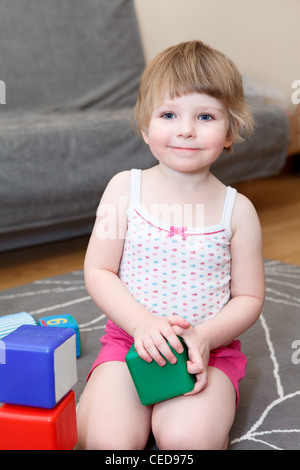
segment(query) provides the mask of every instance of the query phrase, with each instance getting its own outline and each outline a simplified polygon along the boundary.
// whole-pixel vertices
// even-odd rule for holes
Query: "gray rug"
[[[248,357],[247,373],[240,386],[240,399],[235,422],[231,431],[229,450],[266,450],[270,449],[299,450],[300,446],[300,267],[281,263],[276,261],[265,261],[267,286],[266,300],[262,315],[254,327],[241,337],[243,351]],[[64,275],[41,280],[36,282],[0,292],[0,316],[25,311],[29,312],[37,319],[42,316],[70,313],[75,317],[80,327],[82,350],[81,357],[77,360],[79,380],[74,389],[78,401],[85,385],[85,379],[100,348],[99,337],[103,334],[107,318],[96,308],[85,290],[82,270]]]

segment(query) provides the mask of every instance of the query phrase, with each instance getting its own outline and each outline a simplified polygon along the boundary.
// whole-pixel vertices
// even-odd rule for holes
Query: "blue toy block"
[[[44,326],[51,326],[58,327],[73,328],[75,332],[76,336],[76,355],[78,358],[81,354],[81,341],[80,336],[79,327],[75,319],[72,315],[68,314],[63,314],[65,315],[58,315],[50,316],[39,318],[38,323],[39,325]]]
[[[0,345],[2,361],[0,365],[0,402],[18,405],[46,408],[52,408],[67,394],[77,381],[76,347],[74,330],[66,328],[46,328],[41,326],[23,325],[0,341]]]
[[[27,324],[32,325],[36,325],[36,321],[35,320],[29,313],[25,312],[21,312],[19,313],[18,313],[7,315],[0,317],[0,340],[7,335],[18,328],[20,326]]]

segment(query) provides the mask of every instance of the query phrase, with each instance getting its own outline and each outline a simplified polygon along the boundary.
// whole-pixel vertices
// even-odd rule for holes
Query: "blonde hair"
[[[167,91],[171,99],[181,96],[195,93],[206,94],[222,101],[228,110],[229,120],[228,136],[238,142],[251,135],[254,125],[250,110],[244,95],[241,75],[234,63],[221,52],[199,41],[188,41],[168,48],[157,55],[146,67],[140,81],[138,97],[134,113],[135,124],[138,131],[147,132],[153,108],[162,102]],[[231,151],[231,147],[225,150]]]

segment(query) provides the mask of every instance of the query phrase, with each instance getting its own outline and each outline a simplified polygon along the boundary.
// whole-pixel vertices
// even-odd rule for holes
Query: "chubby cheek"
[[[228,145],[226,137],[227,131],[226,133],[224,129],[220,129],[220,131],[207,132],[203,137],[202,143],[204,148],[209,149],[209,148],[221,153],[223,151],[224,147]]]
[[[150,125],[147,133],[143,132],[142,133],[145,143],[148,144],[152,152],[156,152],[156,151],[167,147],[169,142],[170,142],[170,133],[165,131],[162,127],[156,129],[155,125]]]
[[[157,142],[150,141],[148,144],[149,146],[149,148],[153,156],[159,161],[162,159],[165,153],[163,147]]]

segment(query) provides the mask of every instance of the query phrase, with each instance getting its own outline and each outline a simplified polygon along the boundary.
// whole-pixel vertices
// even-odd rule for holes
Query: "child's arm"
[[[202,335],[208,338],[213,349],[229,342],[248,330],[257,320],[262,310],[265,294],[265,287],[264,264],[262,249],[262,237],[260,223],[256,212],[250,201],[242,195],[238,194],[232,220],[232,230],[233,234],[231,242],[231,255],[232,259],[231,278],[231,299],[218,315],[213,318],[213,323],[207,322],[201,326]]]
[[[130,172],[122,172],[114,177],[107,186],[100,203],[97,213],[97,217],[87,250],[84,267],[86,287],[96,305],[113,321],[135,339],[137,351],[142,358],[149,362],[153,359],[162,365],[165,363],[159,351],[171,362],[175,357],[166,343],[165,337],[178,352],[182,352],[182,346],[173,330],[172,326],[176,324],[180,329],[189,327],[189,323],[179,316],[173,319],[167,317],[156,318],[140,304],[134,298],[118,277],[119,266],[122,254],[127,226],[126,210],[130,199]]]
[[[184,331],[183,336],[188,346],[191,361],[188,365],[189,372],[198,374],[196,386],[192,393],[196,393],[206,386],[206,372],[209,355],[208,351],[232,341],[251,327],[256,321],[261,313],[264,301],[265,290],[264,267],[262,249],[262,240],[260,224],[255,210],[249,200],[238,193],[232,219],[232,230],[233,234],[231,242],[232,267],[231,274],[231,299],[228,303],[216,316],[194,328]]]

